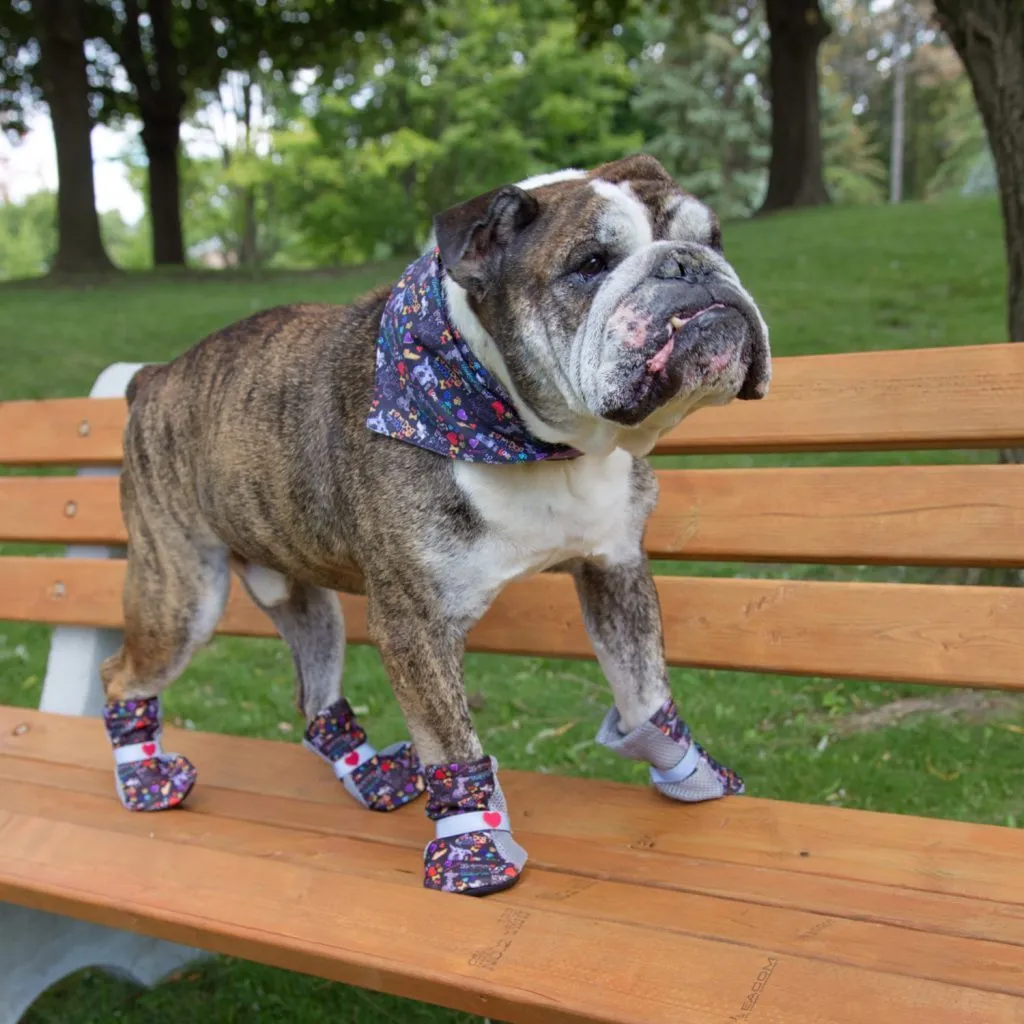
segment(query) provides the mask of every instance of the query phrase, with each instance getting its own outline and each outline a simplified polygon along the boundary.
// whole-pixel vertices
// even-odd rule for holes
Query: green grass
[[[719,757],[743,771],[751,793],[761,796],[1012,825],[1024,823],[1024,773],[1020,751],[1024,707],[1010,698],[953,709],[964,693],[860,682],[756,676],[727,672],[673,670],[673,688],[698,736]],[[991,201],[814,211],[728,227],[726,249],[767,314],[777,355],[988,342],[1005,339],[1003,242],[997,208]],[[113,360],[159,360],[175,354],[211,329],[266,305],[293,300],[343,301],[394,271],[391,265],[345,275],[133,278],[88,289],[4,285],[0,290],[1,398],[84,394],[99,371]],[[46,995],[28,1017],[30,1024],[104,1024],[108,1021],[227,1024],[236,1021],[426,1022],[450,1024],[468,1017],[236,961],[217,960],[144,994],[96,973],[77,976]],[[480,695],[476,721],[487,748],[507,766],[643,782],[644,770],[594,745],[593,736],[610,698],[593,664],[471,655],[467,660],[467,689]],[[301,726],[291,709],[291,661],[281,643],[220,638],[203,651],[166,697],[169,715],[188,727],[296,741]],[[33,705],[38,699],[49,634],[43,627],[0,623],[0,702]],[[349,651],[346,685],[381,745],[401,736],[403,725],[374,650],[359,648]],[[816,567],[711,566],[687,567],[702,572],[828,576],[838,571]],[[900,719],[896,702],[911,695],[935,698],[932,710]],[[857,461],[915,461],[954,457],[944,453],[857,456]],[[879,578],[881,570],[842,570],[842,575]],[[938,574],[909,570],[908,579],[936,579]],[[879,708],[881,721],[859,717]]]

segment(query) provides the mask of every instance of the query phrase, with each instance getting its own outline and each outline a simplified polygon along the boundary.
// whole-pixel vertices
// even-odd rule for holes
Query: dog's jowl
[[[507,582],[553,568],[573,573],[585,623],[615,699],[597,738],[621,754],[650,764],[653,785],[677,801],[699,801],[742,791],[742,781],[701,749],[674,705],[667,681],[658,601],[641,542],[656,496],[656,481],[644,458],[661,434],[702,406],[765,396],[771,375],[767,327],[724,254],[713,211],[680,189],[654,159],[638,155],[588,171],[568,171],[496,190],[438,215],[430,247],[395,283],[346,307],[290,305],[260,313],[207,338],[166,366],[146,368],[132,381],[121,489],[129,540],[122,649],[102,666],[119,797],[132,810],[160,810],[181,804],[197,778],[191,762],[161,749],[159,694],[210,636],[225,604],[231,569],[273,621],[294,654],[297,704],[307,719],[305,745],[328,764],[351,796],[369,810],[392,811],[424,792],[436,835],[424,852],[426,887],[480,895],[507,887],[520,877],[527,854],[513,839],[495,760],[484,752],[468,711],[461,673],[465,636]],[[335,590],[367,594],[370,636],[378,645],[413,741],[377,751],[341,693],[345,626]]]

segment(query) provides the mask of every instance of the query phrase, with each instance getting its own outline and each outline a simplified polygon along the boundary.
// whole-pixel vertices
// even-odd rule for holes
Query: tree
[[[229,71],[249,72],[263,64],[290,73],[319,64],[332,69],[340,64],[356,33],[411,20],[418,6],[391,0],[343,0],[314,4],[306,0],[266,0],[262,4],[235,0],[207,0],[203,4],[183,0],[88,0],[91,30],[114,50],[131,83],[148,163],[148,192],[155,265],[184,263],[184,245],[181,216],[180,129],[188,105],[200,92],[215,93]]]
[[[1024,4],[1013,0],[934,0],[940,25],[949,37],[966,67],[986,130],[998,177],[1008,269],[1008,323],[1010,339],[1024,342],[1024,174]],[[1004,453],[1004,458],[1024,463],[1024,450]]]
[[[35,0],[33,11],[39,50],[39,76],[43,95],[49,108],[55,140],[59,186],[58,203],[58,246],[51,270],[68,273],[110,271],[114,269],[103,247],[96,209],[91,141],[92,119],[89,108],[89,88],[86,69],[85,42],[79,4],[74,0]]]
[[[817,0],[765,0],[766,17],[770,35],[769,91],[771,100],[771,152],[768,189],[761,211],[768,212],[785,208],[823,204],[829,201],[823,174],[818,58],[820,47],[831,31]]]
[[[34,17],[25,0],[8,4],[0,13],[0,125],[6,134],[17,137],[26,130],[24,115],[30,104],[39,100],[39,88],[33,70],[39,53],[29,54],[30,49],[39,50],[34,38]]]
[[[279,194],[288,202],[311,258],[328,263],[352,262],[411,251],[426,235],[432,213],[503,183],[558,167],[591,165],[634,150],[643,143],[628,102],[634,76],[623,48],[611,35],[581,49],[574,7],[566,0],[457,0],[428,8],[419,41],[381,36],[365,41],[358,66],[346,80],[323,91],[317,111],[277,139]]]
[[[273,132],[286,128],[302,116],[302,98],[292,89],[281,71],[266,75],[258,69],[250,72],[228,72],[216,94],[201,94],[201,106],[189,121],[207,148],[212,148],[218,156],[189,159],[185,167],[185,232],[192,243],[208,244],[215,240],[227,261],[243,267],[257,267],[269,263],[286,243],[289,231],[275,197],[275,177],[272,164]]]
[[[644,34],[648,45],[638,78],[634,108],[644,119],[646,146],[686,188],[712,204],[721,218],[748,216],[764,195],[765,166],[769,155],[769,107],[760,85],[767,61],[766,31],[757,5],[740,3],[732,14],[706,14],[694,24],[681,23],[667,16],[644,21]]]
[[[210,15],[198,5],[187,7],[198,15],[192,19],[181,18],[171,0],[147,0],[144,22],[138,0],[123,0],[123,3],[100,6],[108,16],[106,23],[94,19],[94,26],[116,53],[132,84],[142,127],[141,135],[148,162],[147,193],[153,240],[153,261],[155,265],[183,264],[185,257],[181,224],[178,156],[182,115],[186,100],[181,52],[176,37],[176,21],[185,21],[190,28],[210,23]],[[205,44],[215,50],[216,39],[204,38]]]

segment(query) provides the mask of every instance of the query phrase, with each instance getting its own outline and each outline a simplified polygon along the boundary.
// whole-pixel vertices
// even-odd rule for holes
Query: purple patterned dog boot
[[[398,742],[378,751],[367,741],[366,733],[358,723],[348,702],[341,698],[311,721],[304,735],[303,745],[331,765],[336,776],[352,796],[365,807],[377,811],[395,810],[417,798],[424,790],[423,770],[414,747],[408,742]]]
[[[506,801],[497,779],[498,764],[494,758],[485,756],[478,761],[429,765],[426,769],[428,797],[427,814],[435,823],[435,839],[427,845],[424,855],[425,869],[424,886],[429,889],[473,895],[485,895],[511,887],[519,879],[528,854],[512,837]]]
[[[133,811],[159,811],[176,807],[182,803],[194,785],[197,777],[196,769],[189,760],[178,754],[163,752],[161,744],[160,706],[158,698],[110,702],[104,706],[103,717],[115,756],[115,780],[118,795],[124,807]]]
[[[665,795],[682,802],[698,802],[744,793],[745,786],[739,775],[716,761],[693,739],[688,725],[679,715],[674,701],[670,697],[649,720],[624,736],[619,729],[620,715],[614,707],[606,714],[596,741],[625,757],[650,763],[650,781]]]

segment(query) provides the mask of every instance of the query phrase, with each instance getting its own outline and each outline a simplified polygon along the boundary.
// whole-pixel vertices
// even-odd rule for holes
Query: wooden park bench
[[[100,964],[149,982],[206,949],[514,1022],[614,1021],[635,1024],[902,1022],[999,1024],[1024,1021],[1024,830],[746,798],[686,808],[625,784],[506,771],[502,778],[530,865],[519,887],[481,901],[423,891],[420,855],[430,829],[420,806],[389,816],[368,814],[345,799],[317,761],[291,744],[196,733],[181,743],[203,776],[186,810],[164,815],[129,815],[114,797],[109,746],[99,721],[98,660],[116,644],[123,568],[116,479],[125,409],[121,398],[96,398],[0,404],[0,465],[85,467],[78,476],[0,476],[0,541],[69,544],[67,557],[0,557],[0,618],[56,626],[40,712],[0,707],[0,901],[0,1022],[12,1022],[43,987],[77,967]],[[877,565],[1024,566],[1024,465],[962,465],[663,470],[661,500],[646,541],[654,559]],[[1024,587],[670,576],[659,579],[669,658],[674,665],[1024,690]],[[660,454],[994,448],[1024,444],[1024,344],[779,359],[770,400],[702,412],[663,441]],[[471,637],[474,650],[543,656],[590,657],[570,580],[553,574],[511,586]],[[236,590],[219,629],[228,634],[270,636],[270,623]],[[103,374],[95,393],[120,395],[132,368],[119,365]],[[366,642],[363,603],[345,598],[350,637]]]

